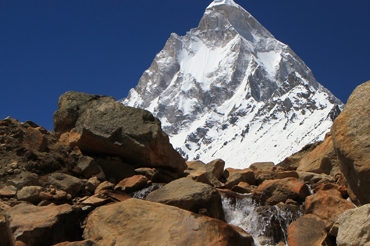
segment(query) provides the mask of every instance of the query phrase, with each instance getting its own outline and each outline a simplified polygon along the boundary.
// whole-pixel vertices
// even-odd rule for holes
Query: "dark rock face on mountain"
[[[370,143],[370,87],[370,81],[369,81],[357,87],[351,95],[344,109],[339,118],[335,120],[332,128],[332,132],[334,145],[339,157],[341,169],[349,185],[349,193],[352,200],[359,205],[370,203],[370,153],[369,149]]]
[[[186,168],[185,162],[179,154],[174,150],[169,142],[167,135],[161,130],[161,124],[158,119],[154,118],[152,114],[147,111],[124,106],[116,101],[112,97],[93,95],[75,92],[68,92],[60,97],[58,105],[59,109],[54,115],[55,132],[76,137],[73,133],[78,133],[77,140],[71,147],[76,146],[84,153],[95,154],[107,154],[121,157],[123,161],[137,167],[163,167],[175,170],[180,173]]]

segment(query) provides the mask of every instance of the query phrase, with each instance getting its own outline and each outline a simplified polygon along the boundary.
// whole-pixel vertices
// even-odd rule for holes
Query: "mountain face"
[[[331,127],[333,120],[339,113],[344,105],[329,91],[316,81],[311,71],[305,64],[287,45],[280,42],[250,14],[232,0],[215,0],[207,8],[197,28],[191,29],[185,36],[171,35],[162,51],[157,54],[149,69],[144,72],[137,86],[130,90],[128,97],[120,101],[126,105],[146,109],[150,111],[161,120],[163,129],[170,137],[171,143],[186,160],[201,159],[204,163],[220,157],[224,159],[227,167],[244,168],[255,162],[270,161],[278,163],[311,142],[322,140]]]

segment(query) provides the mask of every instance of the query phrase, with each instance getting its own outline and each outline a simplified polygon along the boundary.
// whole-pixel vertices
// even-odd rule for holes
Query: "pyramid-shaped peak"
[[[237,4],[232,0],[215,0],[206,8],[210,8],[218,5],[230,5],[236,7],[240,6]]]

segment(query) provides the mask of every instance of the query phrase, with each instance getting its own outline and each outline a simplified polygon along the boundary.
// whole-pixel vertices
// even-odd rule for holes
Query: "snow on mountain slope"
[[[218,158],[225,159],[227,167],[244,168],[255,162],[267,161],[280,162],[309,143],[323,139],[344,104],[314,79],[311,71],[299,57],[286,45],[277,40],[251,15],[232,0],[215,0],[208,6],[198,27],[189,31],[185,36],[171,35],[162,51],[157,54],[149,69],[144,72],[137,86],[130,90],[128,97],[121,101],[125,105],[147,109],[161,120],[163,129],[170,137],[171,143],[187,160],[199,159],[205,162]]]

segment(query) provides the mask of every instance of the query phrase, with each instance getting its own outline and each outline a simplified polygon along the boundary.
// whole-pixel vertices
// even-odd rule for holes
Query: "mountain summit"
[[[343,106],[342,102],[329,91],[316,81],[311,71],[305,64],[287,45],[280,42],[249,13],[232,0],[215,0],[207,7],[198,27],[189,31],[185,36],[171,35],[162,51],[157,54],[149,69],[144,72],[137,86],[130,90],[128,97],[120,101],[125,105],[147,109],[161,120],[163,129],[170,137],[171,144],[188,160],[199,159],[206,162],[216,158],[224,159],[227,167],[244,168],[255,162],[270,161],[277,163],[309,143],[323,139]]]

